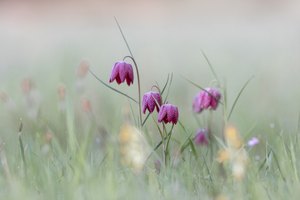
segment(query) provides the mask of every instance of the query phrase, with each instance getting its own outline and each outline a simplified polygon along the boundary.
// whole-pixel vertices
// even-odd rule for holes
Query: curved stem
[[[161,93],[160,89],[158,85],[153,85],[151,88],[152,91],[154,88],[157,89],[159,94],[161,95]]]
[[[140,83],[140,79],[139,72],[137,64],[135,60],[132,56],[126,56],[122,59],[125,60],[126,58],[130,58],[133,62],[136,70],[138,85],[138,97],[139,111],[140,125],[142,128],[143,124],[142,116],[141,101],[141,94]]]

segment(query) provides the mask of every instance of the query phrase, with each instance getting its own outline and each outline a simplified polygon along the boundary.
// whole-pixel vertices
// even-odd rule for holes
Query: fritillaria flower
[[[115,63],[114,67],[113,67],[109,82],[113,82],[115,79],[118,84],[124,83],[123,82],[126,80],[127,85],[130,86],[130,84],[133,84],[134,76],[132,65],[123,61],[118,61],[120,62]]]
[[[158,118],[158,122],[162,122],[167,123],[177,124],[179,115],[177,107],[171,104],[163,104],[160,109],[159,111]]]
[[[197,145],[208,145],[208,133],[207,129],[203,128],[199,128],[201,129],[198,129],[194,140]]]
[[[193,111],[197,113],[198,113],[202,112],[205,109],[210,109],[215,110],[217,107],[219,103],[219,101],[221,97],[221,93],[215,88],[205,88],[205,90],[200,91],[196,96],[194,99],[193,106]]]
[[[161,96],[159,92],[155,92],[152,91],[145,93],[143,97],[142,104],[142,109],[144,114],[145,114],[147,109],[151,114],[153,112],[156,107],[157,112],[159,112],[159,107],[160,107],[162,103],[162,99]]]

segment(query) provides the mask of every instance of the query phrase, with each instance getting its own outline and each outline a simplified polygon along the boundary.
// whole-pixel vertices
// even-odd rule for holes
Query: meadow
[[[29,36],[27,43],[9,43],[2,34],[1,39],[9,53],[5,53],[1,62],[0,135],[1,142],[0,151],[0,199],[217,199],[297,199],[299,195],[299,145],[300,123],[297,69],[296,64],[300,62],[297,57],[298,47],[290,48],[283,46],[276,36],[264,42],[258,41],[261,50],[250,41],[245,46],[237,42],[229,47],[233,40],[244,41],[245,38],[234,38],[215,46],[213,35],[209,40],[186,40],[190,35],[182,31],[181,39],[169,37],[170,29],[150,34],[125,26],[124,31],[129,44],[129,50],[116,25],[113,29],[94,29],[83,31],[73,38],[68,38],[68,32],[64,32],[63,42],[38,44],[32,43],[39,34]],[[150,91],[159,92],[163,102],[153,101],[160,111],[163,104],[172,104],[178,108],[178,119],[158,120],[160,114],[155,110],[150,114],[141,112],[143,95]],[[122,81],[120,85],[111,79],[113,66],[125,57],[124,61],[132,66],[134,75],[133,85]],[[211,103],[196,111],[193,107],[196,95],[202,92]],[[136,61],[140,75],[140,96],[139,98],[137,74],[135,70]],[[214,88],[219,92],[220,98],[215,97],[207,88]],[[45,46],[50,54],[40,53],[41,46]],[[100,31],[102,39],[96,40]],[[47,37],[56,37],[43,34],[42,38]],[[212,106],[212,101],[216,101],[217,106]],[[200,129],[203,135],[197,138]],[[190,37],[196,38],[197,32]]]

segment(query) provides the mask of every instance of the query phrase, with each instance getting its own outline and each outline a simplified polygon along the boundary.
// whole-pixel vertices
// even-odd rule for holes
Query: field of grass
[[[179,110],[179,122],[174,126],[157,122],[157,112],[153,113],[145,120],[149,112],[141,115],[145,122],[142,127],[139,121],[139,109],[138,104],[106,87],[87,70],[86,66],[106,84],[138,100],[138,85],[136,73],[133,85],[109,83],[111,69],[115,62],[130,54],[117,31],[103,30],[100,41],[95,42],[95,34],[88,40],[90,32],[83,32],[81,36],[86,43],[71,43],[79,38],[65,40],[63,44],[44,44],[52,49],[52,54],[40,56],[38,48],[28,57],[25,47],[20,47],[21,55],[16,56],[21,60],[14,60],[15,53],[6,53],[0,64],[7,68],[1,69],[0,114],[0,199],[219,199],[297,199],[300,194],[299,171],[300,163],[298,157],[300,153],[299,142],[300,132],[299,93],[296,86],[299,82],[294,65],[298,60],[294,49],[282,49],[291,52],[290,57],[269,47],[258,51],[248,43],[248,50],[239,52],[240,46],[230,49],[228,53],[219,51],[217,46],[209,47],[211,43],[193,41],[189,43],[182,39],[175,42],[166,35],[161,39],[154,38],[163,33],[155,33],[146,43],[147,36],[135,43],[133,31],[128,33],[134,54],[139,67],[141,78],[141,95],[153,89],[152,85],[157,85],[163,93],[163,100],[177,106]],[[192,107],[194,97],[202,88],[215,87],[222,93],[217,110],[204,110],[200,113],[194,113]],[[196,144],[194,138],[199,128],[206,128],[209,132],[208,144]],[[247,141],[256,136],[260,141],[256,146],[249,145]],[[19,45],[7,45],[9,51],[14,52]],[[203,46],[208,50],[205,55],[200,51]],[[273,44],[273,39],[260,45]],[[109,42],[116,36],[118,43]],[[287,73],[282,65],[290,66]],[[152,50],[152,45],[157,46],[157,52]],[[168,145],[167,138],[169,132],[171,137]],[[162,46],[168,46],[168,53]],[[253,57],[246,55],[253,52]],[[128,63],[134,64],[129,58]]]

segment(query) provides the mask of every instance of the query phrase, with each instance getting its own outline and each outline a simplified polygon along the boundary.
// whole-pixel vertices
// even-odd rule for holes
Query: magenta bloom
[[[205,88],[205,90],[200,91],[196,96],[194,99],[193,106],[193,111],[199,113],[203,111],[205,109],[210,109],[215,110],[217,107],[219,103],[219,101],[221,97],[221,93],[215,88]]]
[[[259,145],[259,141],[260,142],[258,138],[255,137],[251,138],[248,142],[248,146],[252,147],[257,145],[258,143]]]
[[[158,111],[159,113],[159,107],[160,107],[162,103],[162,99],[160,93],[156,92],[154,92],[150,91],[150,92],[145,93],[143,97],[142,104],[143,113],[145,114],[146,110],[148,110],[151,114],[154,110],[156,106],[157,113]]]
[[[177,124],[179,114],[178,112],[178,108],[175,106],[171,104],[163,104],[160,109],[159,111],[158,118],[158,122],[170,123]]]
[[[115,79],[118,84],[124,83],[123,82],[126,80],[128,86],[131,84],[133,84],[134,76],[132,65],[123,61],[118,61],[120,62],[116,62],[112,70],[111,76],[109,82],[113,82]]]
[[[207,129],[201,128],[197,130],[195,138],[194,137],[195,144],[200,145],[208,145],[208,133]]]

